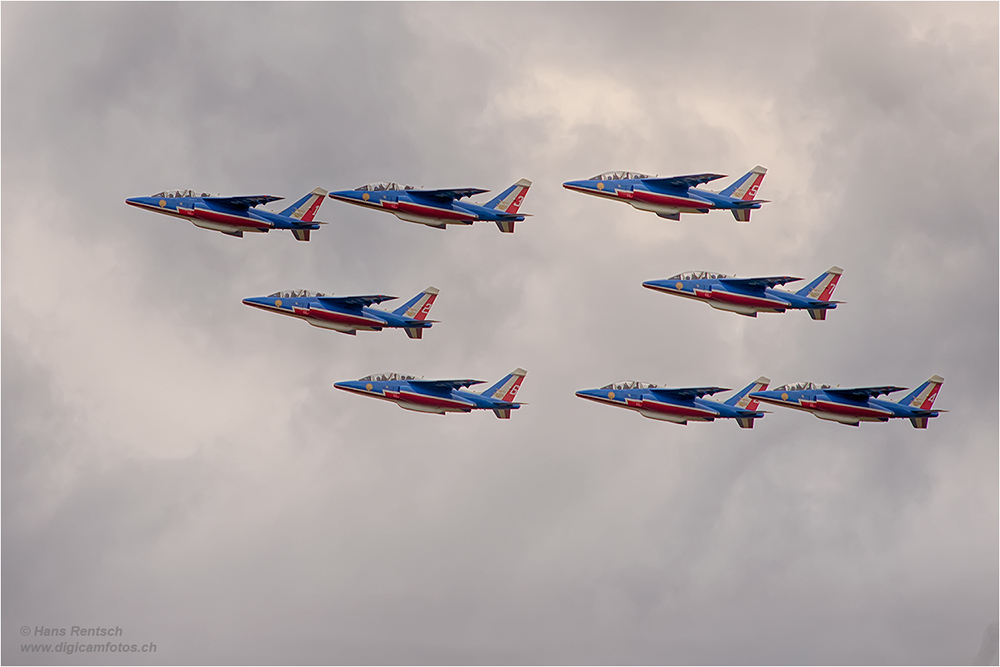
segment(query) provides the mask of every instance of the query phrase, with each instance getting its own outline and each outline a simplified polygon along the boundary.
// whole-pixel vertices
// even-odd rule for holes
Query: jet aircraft
[[[832,387],[828,385],[818,386],[810,382],[784,385],[770,391],[751,392],[750,397],[771,404],[810,412],[821,419],[858,427],[861,421],[884,422],[894,418],[909,418],[914,428],[926,429],[929,418],[937,417],[943,410],[933,410],[932,406],[944,379],[935,375],[898,402],[877,397],[905,390],[903,387],[886,386],[851,388]]]
[[[485,382],[469,379],[443,380],[430,380],[394,373],[370,375],[355,381],[337,382],[333,387],[366,396],[394,402],[402,408],[413,411],[442,414],[449,412],[470,412],[475,409],[491,409],[499,419],[509,419],[512,410],[524,404],[513,401],[526,374],[525,370],[518,368],[479,394],[463,388]]]
[[[494,221],[502,232],[513,233],[515,222],[523,221],[529,215],[518,212],[531,183],[528,179],[521,179],[485,204],[479,205],[470,202],[462,203],[461,199],[490,191],[472,188],[427,190],[389,182],[367,184],[352,190],[330,192],[329,197],[344,202],[390,212],[402,220],[418,223],[445,230],[447,225],[468,225],[478,221]]]
[[[756,318],[758,312],[782,313],[790,309],[806,309],[814,320],[825,320],[827,311],[836,308],[839,301],[829,300],[844,270],[834,266],[795,293],[774,288],[775,286],[803,279],[789,276],[748,278],[728,277],[724,274],[702,271],[682,273],[667,279],[643,282],[643,286],[656,291],[702,301],[717,309]]]
[[[284,198],[267,195],[224,197],[187,190],[164,191],[149,197],[126,198],[125,203],[140,208],[189,220],[196,226],[241,238],[245,232],[265,233],[274,230],[289,230],[299,241],[309,241],[311,231],[326,223],[316,221],[314,218],[327,193],[323,188],[317,188],[278,213],[254,207]]]
[[[757,411],[758,401],[750,397],[751,392],[766,389],[770,380],[761,376],[724,402],[717,401],[703,397],[730,390],[719,387],[663,388],[656,385],[639,382],[622,382],[609,384],[599,389],[591,389],[576,391],[578,397],[639,412],[644,417],[686,425],[688,421],[712,421],[723,418],[733,418],[741,428],[752,428],[755,419],[764,417],[765,411]]]
[[[719,192],[697,189],[698,185],[727,177],[720,174],[707,173],[672,177],[657,177],[629,171],[606,172],[585,180],[569,181],[562,185],[567,189],[604,198],[626,202],[638,210],[652,212],[662,218],[679,221],[682,213],[706,213],[714,209],[731,210],[737,222],[750,222],[750,212],[768,201],[754,199],[766,172],[765,167],[757,166]]]
[[[430,328],[435,321],[426,319],[439,291],[435,286],[428,288],[391,312],[369,307],[374,304],[396,299],[398,297],[383,295],[348,296],[341,297],[303,290],[277,292],[265,297],[255,297],[243,299],[244,304],[265,310],[299,318],[314,326],[353,335],[358,331],[380,331],[384,328],[402,328],[411,339],[421,339],[424,328]]]

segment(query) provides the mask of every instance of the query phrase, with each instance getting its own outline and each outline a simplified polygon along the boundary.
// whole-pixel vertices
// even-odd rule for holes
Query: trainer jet
[[[588,400],[633,410],[645,417],[685,425],[690,421],[712,421],[723,418],[733,418],[741,428],[752,428],[755,419],[764,417],[765,412],[757,410],[758,401],[750,397],[751,392],[766,389],[770,380],[761,376],[724,402],[717,401],[703,397],[730,390],[719,387],[662,388],[656,385],[639,382],[622,382],[609,384],[599,389],[591,389],[576,391],[577,396]]]
[[[125,203],[140,208],[189,220],[196,226],[243,238],[244,232],[264,233],[274,230],[289,230],[299,241],[309,241],[311,231],[326,223],[315,221],[314,218],[327,193],[323,188],[317,188],[278,213],[254,207],[283,199],[275,196],[263,195],[224,197],[187,190],[164,191],[149,197],[126,198]]]
[[[488,192],[488,190],[473,188],[427,190],[390,182],[367,184],[355,189],[331,192],[328,197],[341,201],[392,213],[402,220],[426,225],[445,230],[447,225],[468,225],[480,221],[491,221],[496,223],[501,232],[513,233],[515,222],[523,221],[528,214],[517,213],[531,184],[530,180],[522,179],[483,205],[459,201],[464,198]]]
[[[370,375],[355,381],[337,382],[333,387],[366,396],[394,402],[402,408],[413,411],[442,414],[449,412],[470,412],[476,409],[490,409],[501,419],[509,419],[512,410],[524,404],[513,401],[526,374],[525,370],[518,368],[482,392],[477,393],[463,388],[485,382],[469,379],[441,380],[428,380],[395,373]]]
[[[810,412],[821,419],[858,427],[861,421],[884,422],[894,418],[909,418],[914,428],[926,429],[929,418],[937,417],[943,410],[933,410],[932,406],[944,379],[935,375],[898,402],[877,397],[905,390],[904,387],[886,386],[851,388],[832,387],[828,385],[818,386],[810,382],[785,385],[770,391],[751,392],[750,397],[771,404]]]
[[[768,201],[754,199],[766,172],[765,167],[757,166],[720,192],[698,189],[698,185],[727,177],[720,174],[707,173],[662,178],[629,171],[606,172],[585,180],[569,181],[562,185],[567,189],[608,199],[626,202],[638,210],[652,212],[662,218],[679,221],[682,213],[707,213],[711,210],[731,210],[737,222],[750,222],[750,212]]]
[[[255,297],[243,299],[244,304],[265,310],[299,318],[314,326],[353,335],[358,331],[380,331],[385,328],[403,328],[411,339],[421,339],[424,328],[430,328],[435,321],[426,319],[439,291],[436,287],[429,287],[392,312],[369,307],[374,304],[396,299],[398,297],[383,295],[348,296],[341,297],[303,290],[277,292],[266,297]]]
[[[643,282],[643,286],[656,291],[702,301],[717,309],[754,317],[760,312],[771,312],[782,313],[790,309],[806,309],[814,320],[825,320],[827,311],[836,308],[839,301],[829,300],[844,270],[834,266],[795,293],[776,289],[775,286],[803,280],[792,276],[745,278],[728,277],[724,274],[702,271],[682,273],[667,279]]]

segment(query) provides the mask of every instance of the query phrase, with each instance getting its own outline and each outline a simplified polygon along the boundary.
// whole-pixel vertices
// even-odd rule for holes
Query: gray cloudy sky
[[[16,4],[2,6],[3,663],[969,663],[998,611],[998,4]],[[318,217],[331,223],[305,244],[279,233],[236,239],[126,207],[123,199],[178,187],[296,197],[318,186],[339,190],[375,180],[498,190],[524,176],[535,181],[522,210],[535,215],[508,236],[489,224],[441,232],[328,200]],[[937,405],[951,410],[921,432],[904,422],[847,427],[779,411],[745,432],[729,422],[675,426],[578,400],[573,391],[617,380],[740,387],[763,373],[774,380],[914,386],[936,372],[947,379]],[[560,183],[614,168],[668,175],[709,171],[739,175],[757,163],[769,167],[760,195],[773,202],[740,226],[725,212],[670,221],[564,190]],[[741,275],[817,275],[834,263],[846,269],[836,296],[848,302],[820,323],[797,312],[752,320],[643,290],[640,282],[700,268]],[[241,298],[291,288],[410,296],[430,284],[442,289],[433,316],[443,321],[418,342],[393,331],[348,337],[244,307]],[[522,408],[506,423],[490,414],[424,416],[333,390],[330,383],[380,371],[494,380],[518,365],[528,369]],[[119,625],[126,643],[156,642],[152,656],[23,654],[21,626]]]

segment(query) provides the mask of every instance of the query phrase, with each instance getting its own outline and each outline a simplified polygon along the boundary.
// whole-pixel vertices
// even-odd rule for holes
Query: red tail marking
[[[819,297],[819,300],[825,301],[829,300],[840,278],[840,274],[833,274],[832,278],[830,282],[826,287]]]
[[[746,193],[743,197],[743,200],[746,201],[753,200],[756,195],[765,174],[758,174],[755,179],[753,183]]]
[[[315,200],[304,215],[302,217],[302,221],[307,222],[311,222],[319,208],[324,198],[320,196],[315,196]]]

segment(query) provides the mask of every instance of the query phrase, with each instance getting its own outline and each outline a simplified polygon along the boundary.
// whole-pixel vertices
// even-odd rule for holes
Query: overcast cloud
[[[970,663],[998,613],[998,4],[774,4],[172,4],[3,4],[2,13],[3,663]],[[233,238],[124,206],[123,199],[173,188],[297,197],[314,188],[342,189],[384,179],[431,187],[502,188],[524,176],[535,182],[521,210],[534,215],[509,236],[486,224],[442,232],[328,200],[319,212],[326,225],[307,245],[281,233]],[[950,411],[919,432],[904,421],[850,428],[779,408],[748,432],[728,422],[675,426],[579,400],[573,391],[620,380],[741,387],[763,373],[775,381],[915,386],[936,372],[947,379],[936,404]],[[670,175],[710,171],[739,176],[757,163],[769,167],[760,194],[770,202],[744,226],[722,212],[670,221],[564,190],[560,183],[616,168]],[[699,268],[740,275],[816,275],[835,263],[845,269],[836,297],[848,302],[819,323],[798,312],[747,319],[641,289],[641,282]],[[430,284],[440,288],[433,329],[416,342],[395,331],[349,337],[247,308],[240,299],[292,288],[410,296]],[[380,371],[495,380],[518,365],[529,370],[520,397],[529,403],[505,423],[488,414],[428,416],[336,391],[331,383]],[[125,643],[156,642],[155,655],[23,654],[20,627],[121,626]]]

